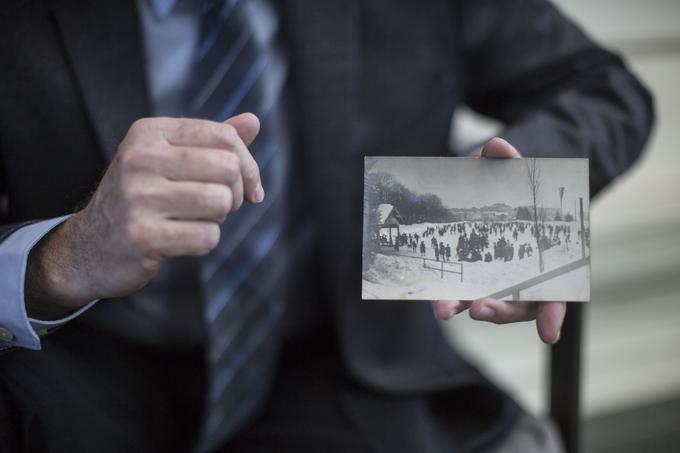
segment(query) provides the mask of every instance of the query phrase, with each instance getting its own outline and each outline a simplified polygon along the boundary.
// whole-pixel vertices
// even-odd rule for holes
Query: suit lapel
[[[81,92],[84,104],[106,159],[111,158],[130,125],[138,118],[149,115],[149,106],[144,65],[143,41],[134,0],[96,1],[54,0],[53,7],[57,25],[65,50]]]

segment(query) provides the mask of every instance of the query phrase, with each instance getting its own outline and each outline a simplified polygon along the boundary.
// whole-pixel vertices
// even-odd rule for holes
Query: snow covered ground
[[[444,299],[473,299],[489,295],[525,281],[540,274],[535,240],[528,229],[514,240],[507,230],[503,236],[515,246],[514,260],[507,262],[501,260],[469,262],[463,262],[463,282],[458,274],[447,273],[441,278],[440,263],[427,261],[427,265],[438,269],[423,268],[423,260],[419,252],[408,251],[408,247],[401,247],[398,253],[412,257],[395,256],[393,251],[386,247],[384,253],[378,254],[373,264],[364,275],[362,293],[364,299],[410,299],[421,300]],[[590,296],[590,266],[585,266],[525,290],[519,296],[524,300],[551,300],[588,301]],[[581,248],[575,223],[557,222],[546,222],[546,225],[571,225],[571,243],[567,244],[562,239],[562,244],[544,251],[545,272],[581,259]],[[400,233],[421,235],[429,227],[434,227],[436,231],[441,224],[426,223],[400,226]],[[435,237],[445,245],[450,244],[454,256],[458,241],[458,232],[446,232],[442,237],[435,231]],[[530,243],[535,251],[531,256],[518,259],[519,244]],[[426,258],[435,259],[434,252],[430,246],[431,235],[423,239],[427,247]],[[444,263],[444,269],[459,272],[461,266],[452,262],[457,259],[452,255],[451,263]],[[493,245],[501,236],[490,233],[489,246],[482,254],[489,250],[493,257]]]

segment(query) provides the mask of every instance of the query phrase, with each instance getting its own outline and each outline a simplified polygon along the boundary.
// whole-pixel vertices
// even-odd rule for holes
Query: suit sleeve
[[[590,157],[591,194],[595,194],[630,166],[641,153],[650,133],[654,118],[652,97],[648,91],[629,71],[620,57],[600,47],[579,28],[546,0],[469,0],[461,4],[459,26],[462,30],[463,78],[467,104],[474,110],[502,121],[506,125],[501,136],[517,147],[524,156],[569,157]]]

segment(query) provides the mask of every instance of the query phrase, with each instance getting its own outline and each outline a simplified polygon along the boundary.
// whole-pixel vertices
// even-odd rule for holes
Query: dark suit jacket
[[[590,157],[592,192],[596,193],[632,164],[643,148],[653,119],[650,96],[616,56],[597,46],[580,30],[544,0],[281,0],[295,87],[296,160],[306,194],[327,238],[320,246],[324,282],[346,369],[359,384],[387,393],[408,394],[442,392],[480,383],[480,375],[451,348],[442,336],[427,303],[368,303],[360,301],[363,155],[445,155],[453,108],[462,103],[508,124],[502,135],[527,156]],[[21,222],[61,215],[73,211],[92,191],[116,147],[133,120],[150,114],[139,23],[132,0],[100,2],[92,0],[5,0],[0,12],[0,185],[7,202],[1,216],[0,237],[9,234]]]

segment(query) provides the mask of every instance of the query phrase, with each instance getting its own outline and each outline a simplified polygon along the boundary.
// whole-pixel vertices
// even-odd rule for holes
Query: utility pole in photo
[[[577,204],[577,200],[574,200],[574,215],[573,220],[575,224],[578,222],[578,213]]]
[[[581,242],[582,254],[582,258],[585,258],[586,254],[585,248],[586,236],[585,224],[584,220],[583,209],[583,198],[581,197],[579,198],[580,208],[580,214],[581,236]]]
[[[538,201],[541,191],[541,179],[540,168],[538,165],[538,160],[533,158],[525,159],[528,178],[528,187],[530,191],[532,202],[534,226],[534,232],[535,234],[539,259],[539,270],[542,274],[544,270],[543,253],[541,242],[542,232],[539,228],[539,216],[538,212],[539,210]],[[544,213],[541,213],[542,218]]]

